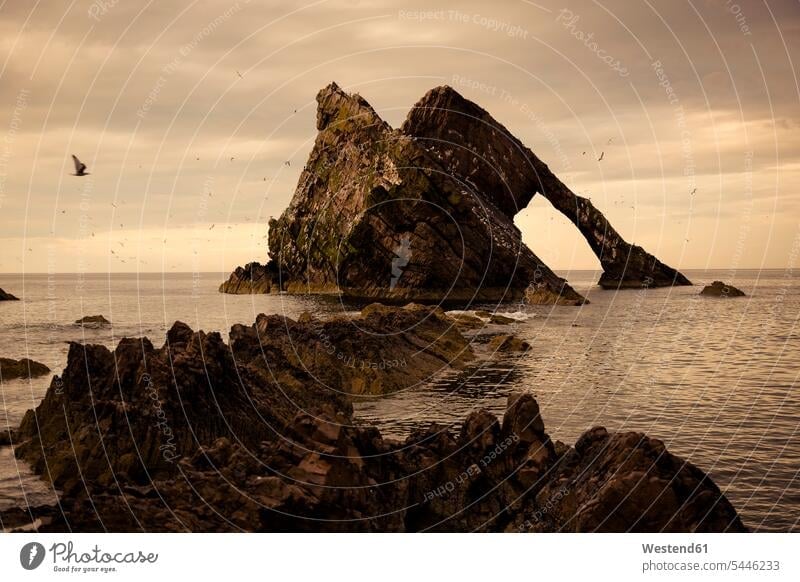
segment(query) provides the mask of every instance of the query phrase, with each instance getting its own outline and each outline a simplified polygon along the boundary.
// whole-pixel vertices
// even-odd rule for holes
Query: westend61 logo
[[[105,552],[97,545],[87,551],[75,551],[72,541],[66,543],[56,542],[47,551],[41,543],[31,542],[24,545],[20,551],[20,563],[25,570],[33,570],[39,567],[43,562],[48,552],[52,556],[53,569],[57,572],[89,573],[96,572],[106,573],[116,571],[116,564],[152,564],[158,560],[159,554],[155,553],[145,553],[141,551],[117,552]]]

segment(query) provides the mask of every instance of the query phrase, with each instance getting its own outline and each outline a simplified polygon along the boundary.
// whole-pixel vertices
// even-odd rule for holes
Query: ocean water
[[[518,320],[510,328],[533,346],[526,355],[488,359],[462,372],[442,375],[423,386],[388,396],[359,398],[355,404],[358,421],[376,424],[386,436],[402,438],[412,429],[434,421],[455,426],[472,410],[483,407],[502,415],[508,393],[522,388],[538,397],[548,434],[571,445],[584,430],[601,424],[611,430],[637,430],[664,441],[671,452],[688,459],[710,474],[732,502],[749,528],[760,531],[800,531],[800,394],[797,389],[800,381],[800,275],[784,270],[738,271],[684,271],[697,286],[646,290],[604,291],[594,286],[598,273],[587,271],[560,273],[592,302],[580,308],[504,305],[496,310]],[[259,313],[279,313],[295,317],[305,310],[321,316],[352,312],[356,307],[332,298],[277,295],[234,296],[219,294],[216,289],[227,273],[171,274],[64,275],[1,275],[0,286],[24,301],[0,303],[0,356],[39,360],[58,372],[64,367],[69,340],[115,346],[121,337],[147,336],[158,346],[175,320],[182,320],[195,329],[226,333],[234,323],[251,323]],[[0,449],[0,507],[55,502],[55,494],[5,447]],[[49,375],[38,379],[5,381],[0,388],[0,428],[16,427],[25,411],[38,403],[50,383]],[[747,298],[729,300],[699,297],[700,286],[719,278],[746,291]],[[112,328],[87,330],[73,324],[80,316],[102,314],[113,322]],[[496,327],[486,331],[508,333],[508,328]]]

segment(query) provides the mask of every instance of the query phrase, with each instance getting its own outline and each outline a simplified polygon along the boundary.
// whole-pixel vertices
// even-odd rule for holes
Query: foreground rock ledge
[[[376,428],[356,425],[348,397],[317,381],[268,341],[264,349],[269,367],[247,360],[262,350],[251,344],[256,330],[265,338],[287,322],[267,315],[251,327],[232,330],[231,346],[223,344],[218,334],[202,334],[176,322],[159,351],[147,339],[123,340],[113,354],[101,346],[71,346],[68,365],[35,411],[29,411],[14,437],[17,455],[32,462],[34,470],[63,489],[62,512],[47,508],[1,512],[0,519],[19,527],[29,514],[42,531],[495,531],[526,532],[583,531],[746,531],[734,508],[704,472],[667,451],[662,442],[635,432],[612,434],[599,427],[586,432],[571,448],[550,440],[535,400],[530,394],[512,393],[502,421],[483,409],[470,414],[456,433],[435,425],[414,432],[403,442],[383,438]],[[405,319],[408,311],[380,306],[361,318]]]
[[[17,434],[17,455],[31,462],[35,469],[66,492],[81,486],[77,466],[84,479],[108,485],[121,475],[131,482],[146,483],[150,477],[172,474],[175,459],[194,453],[198,444],[208,444],[223,436],[250,448],[283,433],[298,409],[311,412],[332,411],[349,419],[352,405],[346,395],[381,394],[415,387],[440,372],[463,367],[474,358],[469,342],[441,310],[413,304],[399,309],[376,304],[366,307],[358,318],[320,321],[306,314],[297,321],[279,315],[259,315],[252,326],[234,325],[230,332],[230,344],[225,343],[219,333],[195,332],[179,321],[168,331],[166,343],[157,350],[147,338],[121,340],[113,352],[102,346],[71,343],[65,370],[54,378],[40,406],[26,413]]]

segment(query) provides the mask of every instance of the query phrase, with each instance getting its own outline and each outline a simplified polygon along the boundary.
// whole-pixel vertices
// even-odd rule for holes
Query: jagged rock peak
[[[487,113],[483,108],[462,96],[458,91],[448,85],[442,85],[433,88],[426,93],[412,108],[409,112],[406,122],[414,116],[422,114],[427,110],[434,112],[437,111],[456,111],[470,115],[479,116]]]
[[[330,127],[337,128],[336,121],[339,126],[347,129],[347,121],[353,121],[368,124],[378,123],[390,129],[388,125],[379,116],[365,99],[357,94],[350,94],[341,89],[334,81],[319,91],[316,98],[318,104],[316,130],[321,131]]]

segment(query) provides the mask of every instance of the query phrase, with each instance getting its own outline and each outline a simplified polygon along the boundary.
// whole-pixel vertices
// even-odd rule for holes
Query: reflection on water
[[[800,517],[800,444],[797,437],[800,400],[798,381],[800,279],[782,271],[686,272],[697,285],[721,278],[746,291],[748,298],[731,300],[698,297],[699,287],[611,292],[592,287],[597,274],[583,271],[565,274],[576,289],[588,296],[592,303],[581,308],[532,306],[519,313],[517,304],[500,309],[526,319],[515,326],[516,334],[534,347],[527,355],[485,362],[462,372],[436,378],[428,386],[385,397],[364,399],[355,403],[359,421],[375,423],[386,436],[404,438],[411,429],[434,421],[457,427],[470,410],[483,407],[502,415],[507,393],[523,387],[537,396],[549,434],[570,444],[588,427],[601,424],[612,430],[636,430],[665,441],[670,449],[706,470],[729,497],[749,527],[757,530],[797,530]],[[99,277],[89,279],[81,292],[76,292],[74,278],[59,275],[48,286],[46,278],[26,277],[23,304],[0,306],[0,346],[3,357],[32,357],[59,371],[64,366],[69,339],[115,345],[121,336],[147,335],[158,345],[176,318],[195,328],[225,332],[235,323],[252,322],[258,313],[284,313],[293,317],[306,310],[321,315],[352,311],[353,305],[342,306],[337,299],[281,296],[225,296],[215,292],[223,274],[204,274],[197,280],[188,275],[171,275],[165,282],[160,275]],[[4,383],[0,427],[16,426],[25,410],[38,403],[50,379]],[[8,448],[0,450],[0,506],[20,502],[20,479]],[[82,330],[69,324],[80,316],[101,313],[114,322],[113,330]],[[20,278],[5,276],[1,286],[22,298]],[[42,484],[24,473],[22,479],[29,494]]]

